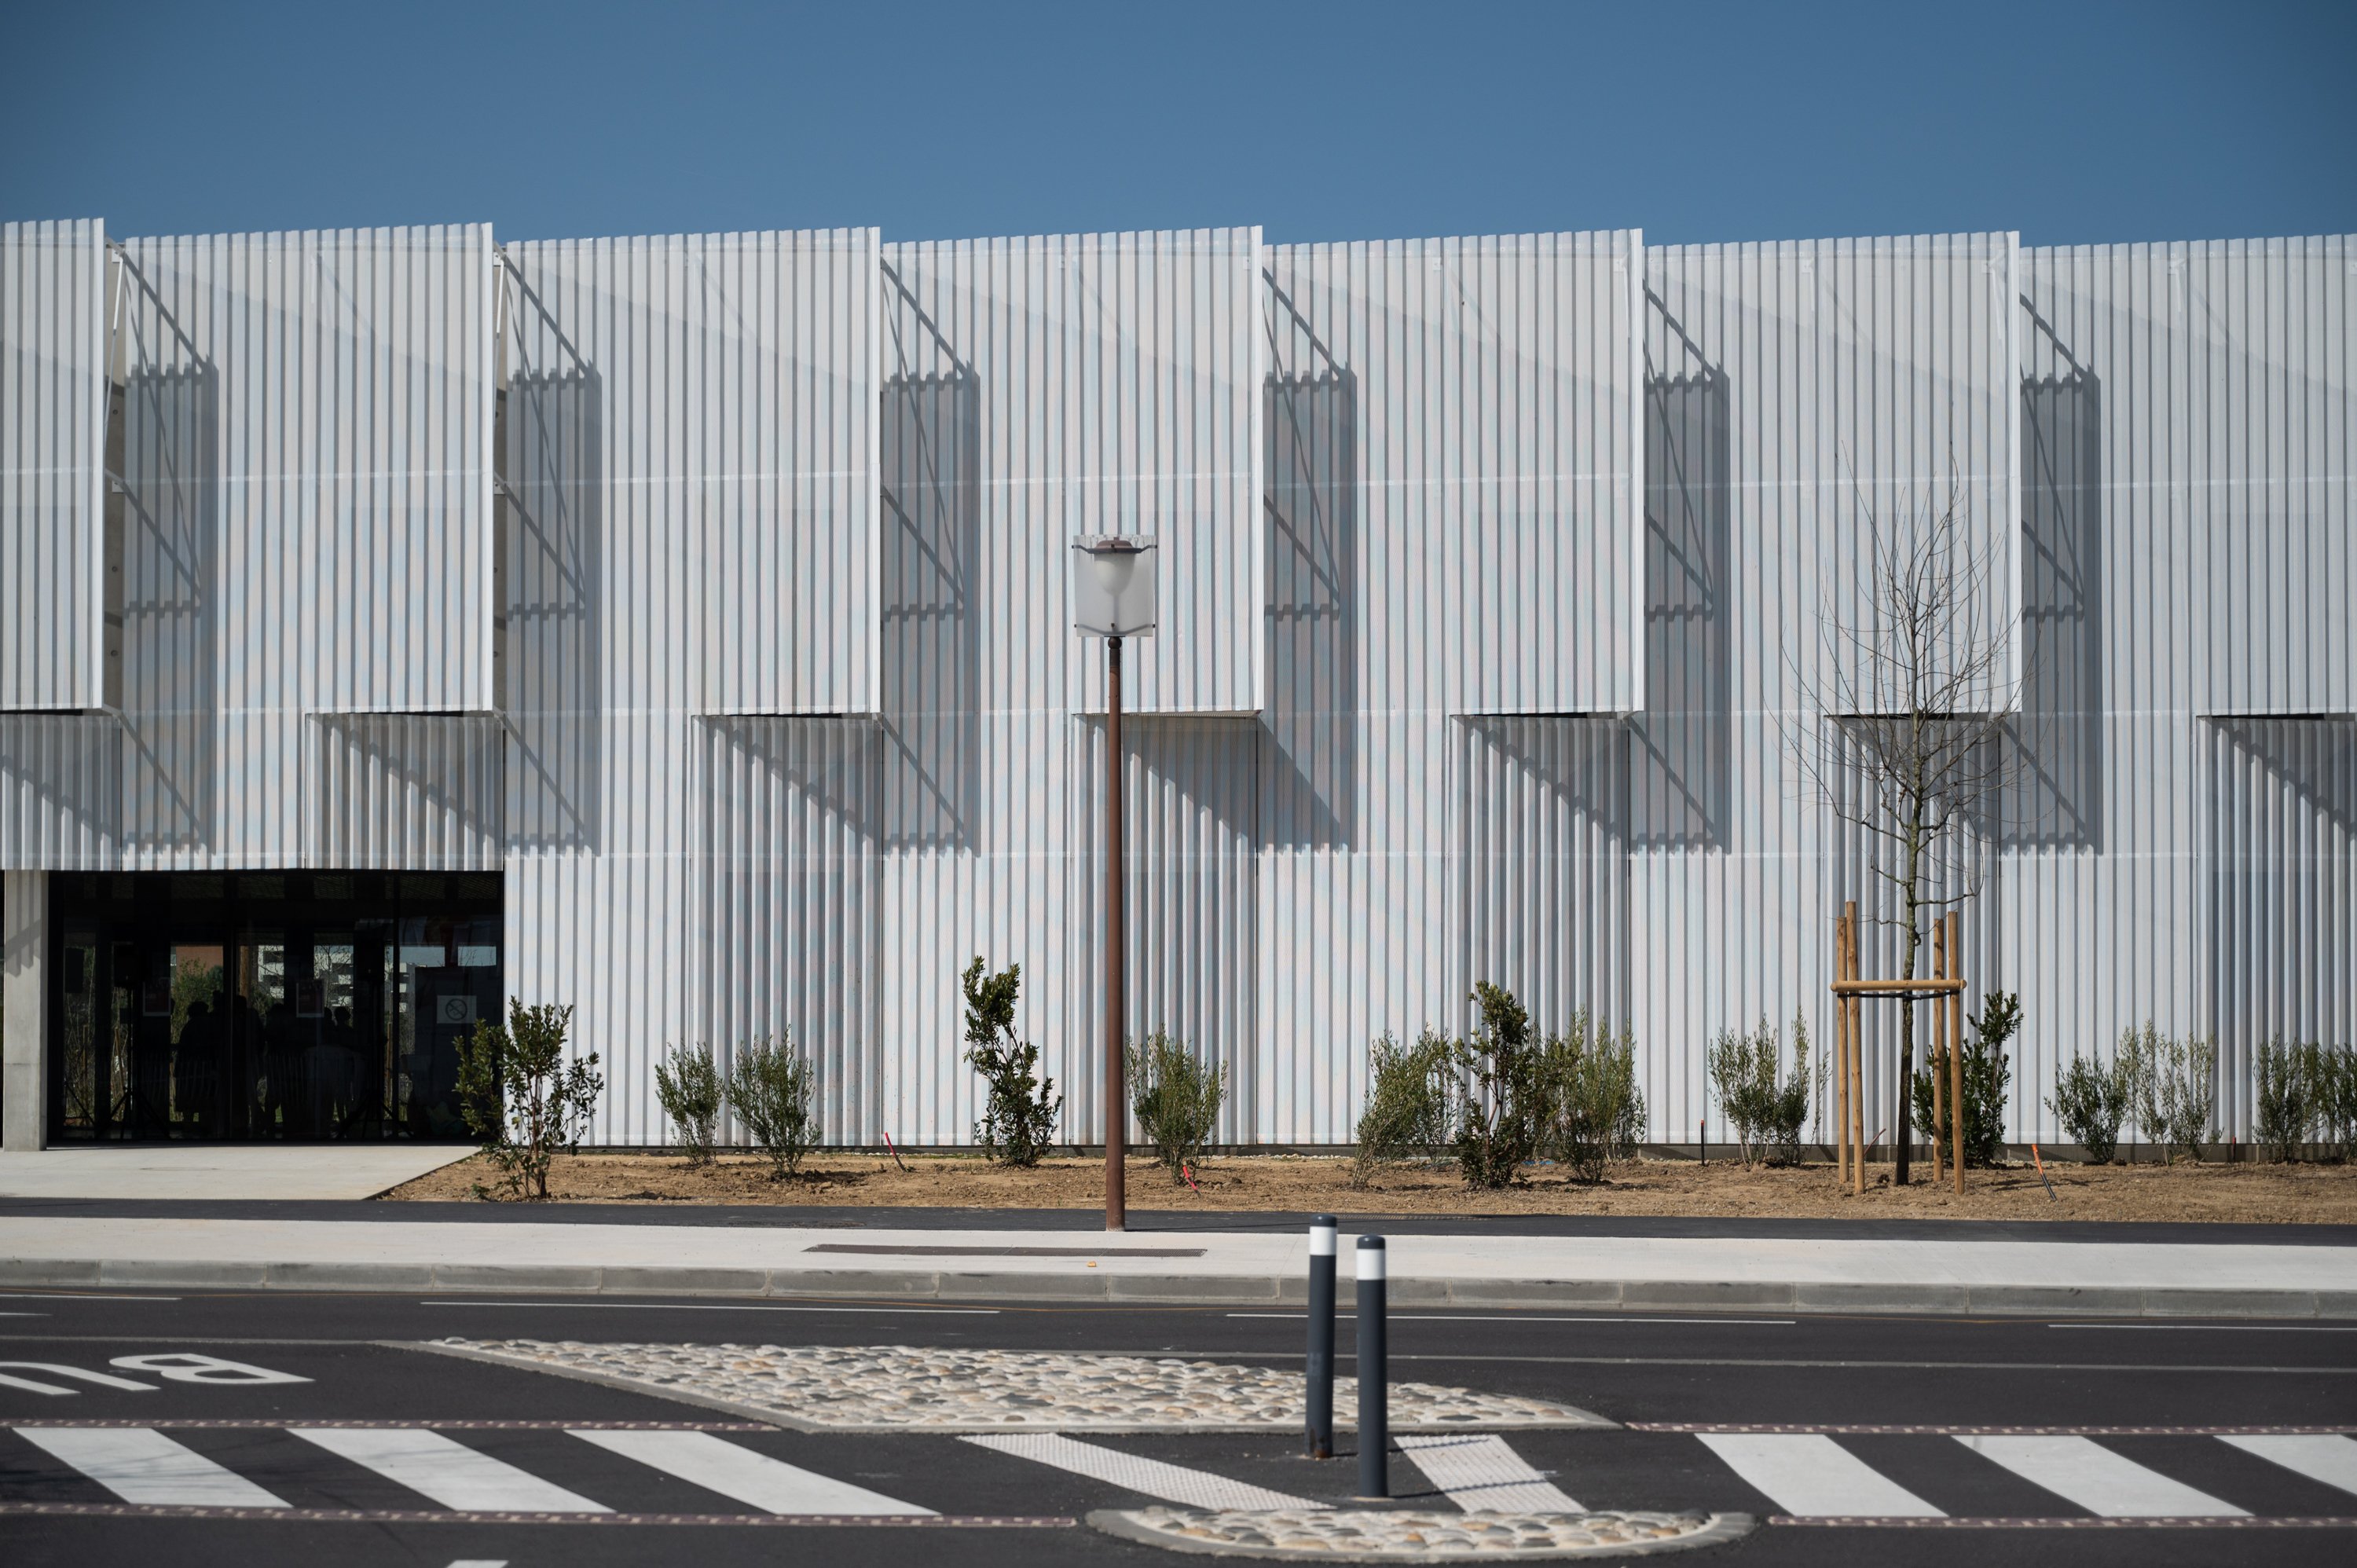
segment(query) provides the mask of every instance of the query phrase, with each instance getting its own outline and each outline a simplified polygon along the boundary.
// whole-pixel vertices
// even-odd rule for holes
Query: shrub
[[[726,1090],[709,1045],[703,1044],[673,1047],[656,1069],[658,1098],[666,1115],[678,1133],[680,1143],[690,1165],[708,1165],[713,1157],[716,1124]]]
[[[2075,1054],[2070,1064],[2058,1075],[2055,1092],[2045,1103],[2072,1138],[2084,1149],[2088,1164],[2109,1165],[2116,1155],[2119,1132],[2134,1095],[2127,1060],[2117,1058],[2108,1069],[2099,1061]]]
[[[2324,1083],[2319,1080],[2330,1070],[2318,1047],[2290,1045],[2278,1040],[2258,1047],[2255,1058],[2255,1093],[2253,1135],[2266,1156],[2278,1163],[2296,1157],[2298,1148],[2309,1142],[2321,1117]]]
[[[2357,1156],[2357,1053],[2345,1047],[2337,1048],[2316,1047],[2314,1096],[2317,1111],[2316,1137],[2331,1147],[2344,1161]]]
[[[1017,1166],[1034,1166],[1047,1151],[1063,1102],[1051,1079],[1037,1074],[1039,1047],[1016,1039],[1013,1018],[1019,992],[1019,964],[997,974],[986,973],[984,959],[976,957],[961,978],[965,1004],[966,1061],[985,1079],[987,1094],[984,1115],[975,1126],[975,1136],[986,1156],[994,1162]]]
[[[1735,1132],[1741,1156],[1747,1167],[1758,1159],[1772,1165],[1797,1164],[1813,1091],[1805,1019],[1796,1014],[1793,1022],[1792,1064],[1789,1075],[1782,1073],[1781,1034],[1764,1016],[1751,1034],[1725,1030],[1707,1052],[1707,1069],[1727,1124]]]
[[[1549,1037],[1542,1047],[1540,1150],[1563,1162],[1572,1180],[1589,1184],[1602,1179],[1607,1158],[1631,1155],[1645,1122],[1645,1101],[1637,1082],[1633,1037],[1626,1029],[1615,1036],[1581,1009],[1566,1033]]]
[[[744,1123],[753,1144],[771,1159],[773,1180],[796,1172],[801,1161],[820,1140],[820,1124],[813,1106],[816,1080],[812,1067],[793,1052],[790,1038],[782,1036],[774,1040],[759,1038],[748,1042],[738,1053],[726,1084],[727,1100]]]
[[[1203,1151],[1212,1137],[1228,1088],[1224,1067],[1196,1057],[1180,1042],[1159,1031],[1127,1050],[1127,1072],[1135,1116],[1176,1185],[1181,1181],[1183,1166],[1201,1164]]]
[[[1509,990],[1483,982],[1471,993],[1481,1020],[1471,1037],[1456,1045],[1451,1114],[1456,1154],[1467,1186],[1479,1189],[1504,1187],[1535,1154],[1546,1116],[1545,1064],[1543,1050],[1531,1041],[1528,1015]]]
[[[2004,1149],[2003,1123],[2012,1073],[2005,1045],[2018,1030],[2020,1018],[2018,994],[1991,991],[1979,1015],[1967,1015],[1968,1036],[1962,1047],[1964,1155],[1967,1166],[1985,1168],[1997,1165]],[[1910,1091],[1915,1122],[1945,1148],[1952,1147],[1949,1116],[1933,1117],[1933,1066],[1929,1064],[1911,1079]],[[1943,1082],[1942,1111],[1950,1112]]]
[[[2216,1048],[2211,1041],[2161,1036],[2149,1019],[2141,1033],[2131,1029],[2123,1035],[2121,1056],[2127,1064],[2136,1121],[2148,1140],[2162,1144],[2170,1162],[2181,1152],[2198,1157],[2200,1144],[2214,1134]]]
[[[481,1142],[481,1152],[499,1171],[511,1196],[545,1201],[548,1172],[557,1150],[575,1150],[588,1130],[603,1087],[597,1052],[567,1064],[566,1041],[574,1009],[569,1005],[525,1004],[511,997],[507,1026],[485,1018],[458,1041],[457,1092],[466,1125]],[[490,1194],[477,1183],[478,1197]]]
[[[1367,1105],[1355,1128],[1356,1151],[1350,1179],[1351,1187],[1364,1188],[1379,1167],[1415,1154],[1429,1155],[1451,1141],[1450,1092],[1455,1046],[1448,1037],[1427,1028],[1413,1046],[1403,1046],[1387,1035],[1374,1043],[1371,1061],[1371,1088]]]

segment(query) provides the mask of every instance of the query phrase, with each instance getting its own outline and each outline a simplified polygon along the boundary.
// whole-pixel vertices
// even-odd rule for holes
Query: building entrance
[[[502,1006],[501,879],[497,874],[274,873],[57,874],[50,880],[50,918],[55,931],[49,1116],[51,1141],[460,1138],[467,1136],[455,1098],[458,1037]]]

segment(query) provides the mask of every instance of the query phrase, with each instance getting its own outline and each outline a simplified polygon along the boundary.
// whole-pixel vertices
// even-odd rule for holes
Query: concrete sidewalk
[[[82,1146],[0,1152],[0,1198],[167,1200],[368,1199],[475,1153],[472,1145],[384,1144],[250,1144],[187,1143]]]
[[[974,1230],[502,1222],[326,1221],[0,1215],[0,1284],[12,1286],[702,1294],[966,1300],[1093,1300],[1275,1306],[1301,1300],[1307,1240],[1297,1234],[1158,1230],[1112,1238],[1064,1230]],[[2357,1319],[2357,1248],[2227,1243],[1399,1234],[1389,1243],[1395,1305],[1613,1309],[1846,1311]]]

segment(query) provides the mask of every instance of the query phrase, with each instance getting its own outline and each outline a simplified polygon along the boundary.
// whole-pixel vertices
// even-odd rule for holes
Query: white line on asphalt
[[[0,1317],[47,1317],[49,1314],[13,1311],[0,1311]]]
[[[1958,1436],[1954,1440],[2034,1484],[2104,1518],[2136,1518],[2244,1515],[2246,1511],[2135,1462],[2089,1438],[2079,1436]]]
[[[91,1300],[175,1303],[184,1299],[177,1296],[123,1294],[109,1293],[27,1292],[23,1293],[0,1293],[0,1300],[49,1301],[54,1300]]]
[[[167,1436],[150,1428],[17,1427],[16,1434],[133,1505],[282,1509],[288,1506],[283,1499]]]
[[[2222,1434],[2220,1440],[2308,1477],[2345,1491],[2357,1493],[2357,1442],[2341,1434]]]
[[[2357,1326],[2169,1324],[2122,1323],[2058,1323],[2046,1324],[2049,1328],[2091,1330],[2147,1331],[2357,1333]]]
[[[671,1476],[770,1513],[797,1514],[916,1516],[937,1512],[800,1467],[702,1432],[574,1429],[572,1435]]]
[[[1710,1317],[1669,1317],[1648,1315],[1605,1316],[1538,1316],[1507,1312],[1489,1315],[1426,1315],[1389,1314],[1388,1321],[1509,1323],[1608,1323],[1707,1325],[1795,1326],[1797,1320]],[[1224,1315],[1231,1319],[1274,1319],[1300,1321],[1307,1318],[1305,1313],[1261,1313],[1233,1312]]]
[[[422,1300],[418,1305],[429,1306],[537,1307],[579,1309],[688,1311],[784,1312],[899,1315],[998,1315],[1000,1309],[987,1309],[926,1306],[913,1307],[844,1306],[816,1305],[617,1303],[558,1301],[508,1301]]]
[[[500,1559],[463,1559],[452,1561],[447,1568],[508,1568],[508,1560]]]
[[[296,1435],[370,1469],[449,1509],[467,1511],[517,1511],[606,1513],[613,1510],[433,1431],[309,1427],[288,1429]]]
[[[1830,1438],[1821,1434],[1700,1434],[1700,1441],[1749,1484],[1772,1499],[1786,1513],[1803,1516],[1944,1518],[1943,1511],[1886,1477]]]
[[[1210,1473],[1173,1465],[1050,1434],[967,1435],[962,1441],[1113,1484],[1146,1496],[1196,1508],[1260,1509],[1312,1507],[1311,1502]]]
[[[1523,1512],[1582,1512],[1581,1506],[1529,1465],[1501,1437],[1492,1434],[1450,1434],[1436,1435],[1403,1435],[1396,1444],[1417,1467],[1458,1506],[1468,1510]]]

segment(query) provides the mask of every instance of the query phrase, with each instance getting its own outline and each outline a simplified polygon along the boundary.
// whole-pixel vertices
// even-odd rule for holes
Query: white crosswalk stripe
[[[1954,1440],[2033,1483],[2102,1518],[2240,1516],[2246,1511],[2140,1465],[2087,1437],[2064,1435],[1969,1435]]]
[[[2351,1493],[2357,1493],[2357,1442],[2343,1434],[2226,1434],[2220,1440],[2308,1477]]]
[[[609,1509],[433,1431],[316,1427],[289,1429],[292,1434],[422,1494],[447,1508],[464,1511],[611,1512]]]
[[[1396,1444],[1424,1474],[1462,1509],[1473,1511],[1581,1512],[1580,1506],[1532,1466],[1501,1437],[1493,1434],[1450,1434],[1400,1436]]]
[[[1906,1518],[1944,1518],[1943,1511],[1888,1478],[1826,1435],[1802,1434],[1704,1434],[1699,1439],[1738,1475],[1790,1515]]]
[[[573,1429],[572,1435],[613,1453],[742,1503],[776,1514],[921,1516],[936,1512],[800,1467],[703,1432]]]
[[[290,1506],[280,1498],[159,1432],[147,1428],[17,1427],[18,1434],[132,1505],[284,1509]]]
[[[1049,1434],[966,1435],[965,1443],[1031,1460],[1183,1506],[1209,1509],[1259,1509],[1314,1507],[1309,1501],[1219,1476]]]

